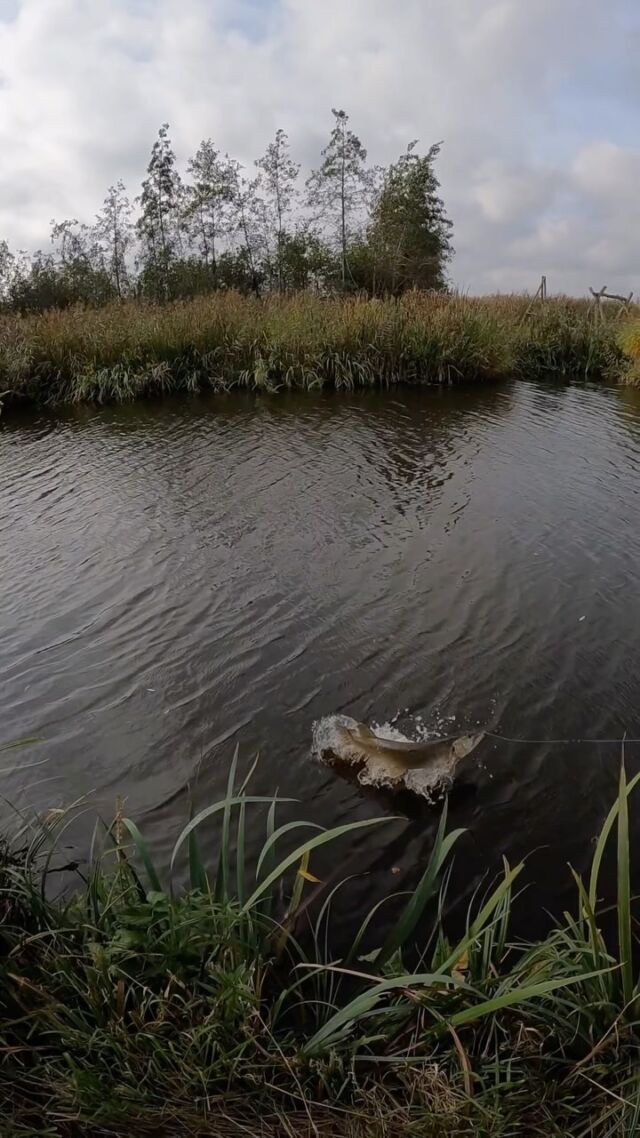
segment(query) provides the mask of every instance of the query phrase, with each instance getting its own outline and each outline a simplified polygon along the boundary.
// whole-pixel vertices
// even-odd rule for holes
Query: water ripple
[[[428,722],[474,724],[498,716],[505,735],[528,738],[568,738],[640,734],[638,700],[640,595],[634,585],[640,549],[640,400],[631,393],[596,388],[514,385],[497,389],[379,395],[194,400],[5,423],[0,434],[0,658],[5,738],[40,732],[50,780],[39,785],[18,773],[5,777],[4,797],[45,806],[93,790],[98,804],[124,789],[162,850],[184,817],[187,786],[203,801],[223,791],[232,747],[239,740],[247,756],[261,751],[256,790],[295,794],[322,823],[357,818],[377,807],[308,762],[311,720],[335,711],[384,721],[401,709]],[[615,782],[616,749],[494,744],[488,748],[472,797],[456,809],[475,852],[459,887],[463,894],[475,886],[480,864],[505,853],[512,858],[546,843],[563,847],[558,864],[587,848]],[[416,873],[432,839],[430,821],[407,848],[406,875]],[[562,891],[556,874],[541,871],[548,904]],[[365,853],[368,839],[360,835],[353,848]],[[640,764],[640,749],[630,750],[629,765]]]

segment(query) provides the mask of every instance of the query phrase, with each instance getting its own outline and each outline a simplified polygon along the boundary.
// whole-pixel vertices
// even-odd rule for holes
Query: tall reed
[[[596,324],[586,303],[559,297],[532,308],[526,296],[474,298],[411,293],[398,300],[326,299],[306,294],[260,299],[224,292],[162,307],[133,302],[96,309],[69,308],[27,317],[5,316],[0,319],[0,389],[7,405],[23,399],[49,405],[67,402],[124,400],[168,392],[225,391],[237,386],[257,390],[386,387],[396,384],[433,384],[489,381],[515,375],[524,377],[557,374],[600,379],[624,378],[633,366],[618,324],[612,319]]]

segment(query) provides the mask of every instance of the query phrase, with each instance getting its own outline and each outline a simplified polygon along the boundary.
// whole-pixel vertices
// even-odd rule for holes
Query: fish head
[[[456,739],[452,746],[453,755],[456,759],[460,759],[469,755],[479,744],[485,736],[485,732],[481,732],[476,734],[464,736]]]

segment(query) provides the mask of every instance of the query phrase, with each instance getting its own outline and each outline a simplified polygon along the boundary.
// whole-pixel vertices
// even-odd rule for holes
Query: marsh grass
[[[636,314],[635,318],[630,319],[622,326],[619,336],[619,345],[626,359],[630,361],[627,371],[628,382],[640,386],[640,317]]]
[[[536,377],[553,374],[596,379],[620,379],[633,374],[633,353],[625,352],[629,337],[613,317],[595,324],[587,302],[558,298],[532,307],[528,297],[469,298],[465,296],[411,293],[398,300],[316,297],[306,294],[260,300],[229,292],[160,307],[135,301],[96,309],[69,308],[26,317],[5,316],[0,319],[0,389],[8,407],[20,399],[46,405],[87,401],[119,401],[174,392],[225,391],[238,387],[269,392],[292,388],[349,390],[405,384],[432,384],[491,381],[508,376]]]
[[[630,891],[628,801],[640,775],[628,781],[622,769],[619,792],[596,843],[589,882],[575,874],[576,907],[542,942],[513,945],[509,932],[514,890],[521,887],[523,866],[505,866],[499,879],[471,906],[464,934],[450,942],[442,918],[447,867],[462,831],[448,832],[445,808],[428,864],[385,940],[362,956],[363,936],[376,928],[376,910],[366,916],[349,952],[337,960],[332,954],[332,907],[337,889],[349,890],[349,881],[325,888],[312,873],[318,849],[336,846],[357,828],[386,827],[382,818],[325,829],[303,822],[278,823],[278,800],[250,795],[247,779],[240,780],[235,755],[225,798],[190,819],[175,844],[167,876],[160,872],[138,826],[120,812],[111,826],[97,826],[90,868],[63,895],[52,896],[52,871],[58,869],[68,818],[58,815],[25,823],[0,852],[0,1101],[5,1135],[123,1136],[331,1134],[349,1136],[472,1134],[609,1135],[634,1132],[640,1118],[640,1078],[637,1073],[640,985],[633,958],[634,901]],[[601,931],[598,894],[601,868],[607,849],[618,858],[617,934],[609,944]],[[245,829],[264,827],[263,847],[254,865],[245,855]],[[201,850],[212,849],[214,826],[218,852],[211,860]],[[175,882],[186,867],[190,879],[180,888]]]

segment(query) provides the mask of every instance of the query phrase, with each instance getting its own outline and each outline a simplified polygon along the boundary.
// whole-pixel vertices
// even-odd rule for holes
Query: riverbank
[[[513,946],[510,941],[511,901],[524,882],[523,865],[510,867],[472,904],[464,934],[451,942],[443,925],[442,881],[461,831],[448,832],[444,811],[428,865],[412,896],[402,898],[385,940],[376,941],[376,911],[366,915],[349,951],[339,961],[332,957],[332,901],[351,881],[319,882],[314,871],[320,849],[334,846],[359,827],[386,828],[386,817],[325,830],[299,823],[279,826],[276,801],[254,797],[237,780],[233,762],[226,799],[202,812],[184,828],[173,850],[172,871],[188,864],[190,884],[181,888],[161,877],[137,825],[122,815],[96,835],[93,864],[86,873],[69,866],[65,817],[55,813],[23,827],[16,839],[0,848],[0,1102],[6,1135],[135,1138],[192,1135],[336,1135],[353,1137],[414,1135],[607,1135],[635,1133],[640,1120],[640,1080],[637,1073],[639,983],[631,957],[636,903],[630,889],[629,794],[640,779],[620,777],[619,793],[597,840],[589,880],[576,879],[576,909],[541,942]],[[606,936],[601,929],[600,870],[609,855],[617,860],[617,930]],[[244,856],[248,826],[265,828],[257,869]],[[61,870],[76,877],[73,890],[52,900]],[[201,851],[210,848],[216,826],[218,863],[210,867]]]
[[[22,402],[51,406],[67,403],[121,401],[175,392],[224,391],[239,387],[257,391],[329,388],[339,389],[491,381],[512,376],[534,378],[551,374],[610,381],[637,381],[640,350],[637,316],[620,323],[615,310],[596,323],[588,302],[563,298],[532,302],[528,297],[473,298],[412,293],[399,300],[323,299],[303,294],[291,297],[248,298],[229,292],[160,307],[134,301],[95,309],[72,308],[23,317],[7,315],[0,319],[0,392],[5,409]]]

